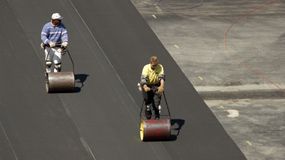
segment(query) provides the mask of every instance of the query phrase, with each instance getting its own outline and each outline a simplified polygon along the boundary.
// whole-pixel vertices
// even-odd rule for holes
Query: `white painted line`
[[[228,113],[227,117],[232,118],[240,117],[239,116],[239,111],[237,110],[226,110]]]
[[[224,106],[220,105],[222,106],[219,106],[220,109],[224,109]]]
[[[94,160],[96,160],[95,156],[87,142],[85,141],[83,137],[80,137],[80,140],[82,144],[85,148],[88,153],[89,151],[89,153],[92,157]]]
[[[202,82],[204,80],[203,77],[199,76],[198,77]]]
[[[181,49],[179,48],[181,47],[176,44],[173,46],[178,49]]]
[[[0,122],[0,128],[2,129],[6,139],[9,145],[9,146],[11,149],[14,156],[15,160],[18,160],[18,157],[14,148],[12,145],[12,144],[9,137],[8,136],[8,135],[1,121]]]
[[[152,17],[155,19],[157,19],[157,16],[153,14]]]
[[[247,140],[246,143],[250,146],[252,146],[252,143],[251,142]]]

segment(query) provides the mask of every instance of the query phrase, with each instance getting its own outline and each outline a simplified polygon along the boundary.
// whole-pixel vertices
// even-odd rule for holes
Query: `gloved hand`
[[[146,85],[144,85],[143,88],[145,92],[149,92],[151,89]]]
[[[40,46],[42,49],[46,49],[45,48],[46,45],[43,43],[41,43]]]
[[[157,92],[158,94],[162,94],[164,90],[164,87],[160,86],[159,85]]]
[[[62,42],[61,46],[64,48],[66,48],[68,44],[68,42]]]
[[[52,48],[55,47],[56,43],[54,42],[49,42],[49,46]]]

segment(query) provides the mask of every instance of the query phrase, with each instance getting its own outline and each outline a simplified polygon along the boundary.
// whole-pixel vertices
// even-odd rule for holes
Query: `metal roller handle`
[[[73,59],[68,49],[65,49],[65,51],[66,51],[68,55],[72,65],[72,70],[74,74],[75,72],[75,67]]]
[[[163,92],[163,96],[166,104],[169,117],[171,120],[171,116],[169,107],[168,102],[166,98],[165,92]]]

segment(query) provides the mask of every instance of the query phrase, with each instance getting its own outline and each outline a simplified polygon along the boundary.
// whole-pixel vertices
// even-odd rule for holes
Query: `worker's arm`
[[[49,39],[47,38],[48,34],[48,27],[49,26],[45,25],[44,26],[41,33],[41,39],[44,44],[49,44]]]
[[[146,85],[147,83],[147,79],[148,71],[147,66],[148,65],[144,66],[141,74],[141,82],[140,82],[142,86]]]
[[[160,63],[160,71],[158,77],[160,82],[160,86],[164,87],[164,83],[165,79],[164,69],[162,65]]]
[[[158,77],[159,77],[160,86],[158,88],[158,93],[160,93],[161,94],[164,90],[165,82],[165,78],[164,69],[162,65],[159,66],[161,67],[160,72]]]
[[[61,37],[62,42],[68,42],[68,35],[67,30],[63,25],[63,29]]]
[[[141,78],[141,82],[140,83],[144,91],[146,92],[150,91],[150,89],[147,85],[148,70],[147,64],[146,67],[145,65],[142,71]]]
[[[160,87],[164,88],[165,81],[163,80],[165,79],[161,79],[160,82]]]

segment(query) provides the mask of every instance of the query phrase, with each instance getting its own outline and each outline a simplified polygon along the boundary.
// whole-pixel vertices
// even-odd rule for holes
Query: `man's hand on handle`
[[[144,85],[143,88],[145,92],[149,92],[151,89],[146,85]]]
[[[160,86],[158,88],[157,93],[161,95],[164,91],[164,79],[161,79],[160,82]]]
[[[52,48],[56,46],[56,43],[54,42],[49,42],[49,47]]]
[[[157,92],[158,94],[162,94],[164,90],[164,87],[163,86],[159,86]]]
[[[67,48],[68,44],[68,42],[64,42],[60,45],[64,48]]]

